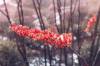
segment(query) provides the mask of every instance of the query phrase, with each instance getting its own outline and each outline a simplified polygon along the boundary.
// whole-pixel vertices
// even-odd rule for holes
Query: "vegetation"
[[[100,9],[99,7],[95,0],[89,1],[91,0],[86,0],[91,4],[84,6],[84,2],[86,1],[80,0],[47,0],[33,0],[29,1],[19,0],[14,0],[13,4],[6,2],[8,0],[2,0],[3,4],[3,9],[1,5],[0,10],[0,19],[2,19],[0,22],[0,65],[3,66],[49,66],[99,66],[100,57],[99,44],[100,37],[99,33],[99,29]],[[95,8],[89,7],[94,4],[98,7],[94,9]],[[14,6],[12,7],[10,6],[14,4]],[[94,11],[92,13],[92,10],[96,10]],[[13,10],[10,9],[13,8]],[[7,20],[5,19],[6,17],[7,19]],[[69,32],[70,34],[70,35],[68,34]],[[5,36],[6,38],[6,39],[4,38]],[[56,38],[55,36],[56,34]],[[69,45],[70,43],[70,47]]]

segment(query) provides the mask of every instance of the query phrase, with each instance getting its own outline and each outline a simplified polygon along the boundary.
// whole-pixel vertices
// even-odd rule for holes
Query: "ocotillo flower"
[[[89,32],[91,28],[92,28],[96,21],[96,16],[92,16],[94,17],[91,17],[88,21],[87,25],[84,31],[87,32]]]
[[[24,37],[28,37],[34,40],[34,41],[38,41],[43,42],[49,45],[54,45],[52,46],[63,48],[63,47],[67,47],[71,46],[72,40],[72,33],[68,33],[60,34],[62,35],[52,32],[51,32],[47,30],[31,29],[28,28],[30,27],[19,25],[14,24],[10,26],[10,29],[16,33],[20,36]]]

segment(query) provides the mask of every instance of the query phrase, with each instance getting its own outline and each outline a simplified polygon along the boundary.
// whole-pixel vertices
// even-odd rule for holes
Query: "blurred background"
[[[23,16],[22,20],[25,26],[26,25],[32,28],[42,29],[40,27],[38,15],[37,16],[36,10],[34,6],[33,1],[36,3],[37,0],[0,0],[0,66],[35,66],[66,66],[65,62],[64,57],[62,54],[65,52],[60,50],[62,49],[54,48],[50,48],[50,55],[47,49],[46,54],[47,54],[46,61],[45,62],[44,53],[44,47],[42,44],[38,49],[37,45],[36,47],[32,47],[28,45],[33,44],[35,43],[30,40],[31,39],[26,39],[23,41],[16,40],[16,37],[14,33],[9,30],[9,21],[11,21],[11,23],[15,23],[20,24],[20,20],[21,16],[19,17],[18,3],[21,2],[21,4],[19,4],[19,7],[22,6],[22,13],[20,10],[20,14],[24,15]],[[64,19],[66,28],[67,29],[69,21],[71,10],[70,12],[71,6],[71,1],[72,1],[72,9],[74,13],[73,12],[72,20],[74,31],[75,32],[78,28],[77,29],[77,24],[79,16],[79,12],[80,12],[80,23],[81,29],[84,29],[86,26],[88,20],[91,16],[99,14],[98,13],[99,8],[100,4],[100,1],[98,0],[80,0],[80,8],[79,5],[79,0],[65,0],[60,0],[62,5],[61,6],[57,6],[57,0],[38,0],[40,1],[41,1],[41,16],[46,27],[46,29],[48,29],[56,33],[59,33],[57,32],[57,28],[58,27],[54,26],[57,25],[60,30],[60,21],[59,12],[56,10],[60,8],[62,17],[63,16],[65,16],[65,20],[64,18],[61,19]],[[82,45],[80,51],[80,56],[86,60],[88,62],[90,51],[91,44],[92,42],[92,38],[90,37],[85,39],[80,39],[83,41],[80,41]],[[73,60],[73,63],[74,64],[70,64],[72,61],[67,61],[68,66],[80,66],[79,64],[78,56],[74,53],[71,53],[73,52],[67,50],[67,51],[69,54],[67,60],[72,56],[76,58],[71,59]],[[27,60],[23,59],[22,55],[21,54],[18,49],[17,43],[25,43],[26,45],[24,50],[22,49],[20,50],[26,51],[24,53]],[[98,63],[100,60],[95,64],[98,64],[94,66],[99,66],[99,63]],[[94,30],[94,29],[88,34],[90,35]],[[37,9],[38,8],[39,8],[38,4],[36,4]],[[84,65],[80,64],[82,65],[81,66],[86,66]],[[54,8],[54,4],[55,2],[55,6]],[[55,23],[55,19],[56,21],[56,25]],[[34,44],[38,44],[40,43],[36,43]],[[76,40],[75,43],[77,43]],[[64,4],[65,2],[65,6]],[[6,3],[6,7],[5,5]],[[28,61],[28,65],[27,64]],[[78,10],[79,8],[79,11]]]

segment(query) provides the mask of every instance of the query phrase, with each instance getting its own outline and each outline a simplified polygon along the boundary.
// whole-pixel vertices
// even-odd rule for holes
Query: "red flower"
[[[96,21],[96,16],[94,16],[90,18],[88,22],[85,30],[83,31],[87,32],[92,28]]]
[[[47,30],[31,29],[28,28],[30,27],[20,25],[12,24],[10,27],[11,30],[15,32],[20,36],[32,38],[34,41],[40,41],[46,43],[46,45],[53,45],[53,46],[62,48],[65,47],[69,47],[69,44],[71,47],[72,39],[72,34],[70,33],[65,33],[60,35],[49,31]]]

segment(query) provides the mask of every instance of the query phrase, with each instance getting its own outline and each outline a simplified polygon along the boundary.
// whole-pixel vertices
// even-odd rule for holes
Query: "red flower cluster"
[[[96,16],[94,16],[90,18],[84,31],[87,32],[91,29],[91,26],[92,28],[95,23],[96,21]]]
[[[46,43],[48,45],[52,45],[53,46],[62,48],[63,47],[67,47],[71,46],[72,40],[72,33],[66,33],[59,35],[61,34],[58,34],[51,32],[47,30],[43,30],[33,29],[29,29],[29,27],[20,25],[12,24],[10,27],[11,30],[15,32],[20,36],[32,38],[34,41],[40,41]]]

